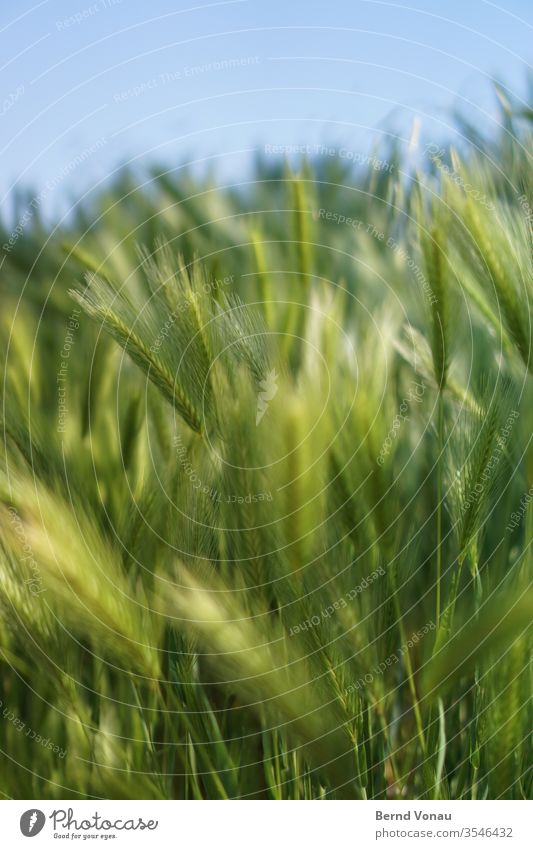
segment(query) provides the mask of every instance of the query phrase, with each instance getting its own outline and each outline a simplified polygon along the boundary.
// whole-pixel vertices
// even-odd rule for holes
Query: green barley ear
[[[319,420],[326,395],[316,380],[305,379],[298,388],[287,382],[281,384],[279,393],[272,402],[271,419],[275,433],[268,436],[274,447],[271,453],[276,457],[270,472],[276,494],[276,503],[279,507],[279,518],[275,525],[276,532],[279,537],[282,557],[287,563],[288,570],[301,576],[307,567],[313,570],[316,557],[322,552],[324,545],[327,484],[327,450],[330,432],[327,424],[320,428],[314,427],[314,423]]]
[[[11,504],[16,512],[17,522],[12,521],[5,510],[0,511],[1,532],[16,560],[20,536],[18,523],[23,530],[23,537],[32,554],[41,603],[46,602],[58,618],[74,633],[87,640],[100,652],[117,660],[123,667],[149,679],[157,677],[159,670],[157,646],[158,628],[148,614],[148,602],[140,585],[134,587],[122,570],[119,552],[103,536],[93,516],[87,514],[85,505],[71,495],[70,502],[57,495],[27,473],[10,474],[8,487],[5,471],[0,471],[0,501],[6,505]]]
[[[394,346],[400,356],[424,382],[438,391],[438,386],[433,365],[433,358],[430,346],[423,334],[411,325],[404,325],[402,332],[394,341]],[[447,375],[446,386],[449,395],[462,406],[473,412],[479,411],[479,405],[470,389],[459,379],[451,373]]]
[[[205,384],[202,405],[207,412],[215,393],[214,383],[222,381],[220,370],[223,366],[229,375],[244,364],[256,380],[261,381],[269,367],[269,350],[267,328],[259,312],[244,304],[237,294],[219,281],[208,278],[198,258],[187,264],[181,254],[175,257],[168,244],[159,239],[153,256],[145,250],[141,253],[151,292],[156,304],[158,297],[162,294],[175,321],[175,332],[169,334],[169,339],[176,345],[179,340],[176,335],[183,332],[188,338],[184,360],[188,366],[198,360]]]
[[[533,590],[522,587],[511,591],[501,592],[483,604],[473,622],[469,604],[464,604],[460,614],[460,624],[454,628],[454,634],[445,647],[435,653],[422,677],[422,689],[427,699],[436,699],[456,685],[461,678],[474,672],[477,666],[483,669],[490,669],[493,658],[512,650],[531,630],[533,619]],[[522,656],[525,660],[527,652],[522,644]]]
[[[460,222],[454,229],[463,260],[473,269],[481,288],[494,304],[503,324],[526,368],[532,369],[531,346],[531,330],[529,324],[529,304],[532,295],[533,265],[531,255],[531,234],[522,214],[515,209],[495,202],[488,207],[479,203],[469,194],[462,196],[453,191],[453,207]]]
[[[216,357],[221,359],[230,378],[241,367],[245,367],[258,386],[272,369],[273,352],[268,333],[261,313],[243,302],[237,294],[223,292],[213,309],[213,319],[212,323],[213,345]]]
[[[0,544],[0,620],[2,624],[0,643],[3,652],[11,656],[12,646],[23,643],[25,634],[32,634],[37,643],[45,649],[45,655],[49,659],[52,672],[55,660],[60,659],[60,642],[58,635],[57,623],[51,609],[42,605],[42,595],[45,591],[41,572],[31,569],[30,561],[22,560],[23,544],[27,545],[23,521],[19,513],[13,506],[2,503],[0,507],[0,525],[3,540]],[[15,657],[10,662],[17,668],[26,663],[21,652],[20,658]]]
[[[504,653],[500,645],[497,650],[489,679],[489,701],[486,720],[487,726],[486,756],[488,772],[488,781],[491,798],[502,798],[515,799],[521,796],[521,780],[530,767],[530,749],[528,742],[531,732],[527,725],[527,706],[530,701],[529,675],[531,639],[523,634],[518,636]],[[533,605],[529,606],[529,622],[524,623],[524,628],[530,627],[533,620]]]
[[[464,415],[456,428],[451,445],[453,458],[449,470],[449,487],[451,510],[458,542],[459,563],[463,562],[470,548],[475,542],[486,518],[489,505],[506,465],[506,443],[512,436],[512,430],[519,412],[510,409],[509,392],[496,388],[488,407],[484,409],[480,403],[478,411]],[[482,391],[481,398],[489,393]]]
[[[202,388],[205,384],[206,366],[197,360],[185,363],[181,360],[192,337],[179,326],[175,317],[167,335],[163,338],[161,334],[167,322],[172,320],[161,302],[153,299],[141,306],[135,306],[123,290],[117,291],[104,279],[89,275],[87,288],[83,292],[74,291],[70,293],[90,317],[102,323],[103,327],[124,349],[133,361],[152,382],[192,429],[201,434],[205,428],[202,415]],[[169,336],[173,344],[168,343]]]

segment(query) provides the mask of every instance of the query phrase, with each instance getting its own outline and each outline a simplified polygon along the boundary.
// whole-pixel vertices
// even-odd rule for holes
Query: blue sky
[[[319,2],[247,0],[216,2],[154,0],[150,3],[127,0],[24,0],[15,4],[3,3],[0,15],[1,95],[1,207],[9,211],[14,193],[23,188],[42,193],[43,207],[53,213],[107,177],[124,161],[141,165],[155,160],[174,167],[189,161],[201,169],[213,162],[223,179],[239,181],[254,150],[269,150],[269,145],[341,144],[359,154],[393,133],[407,145],[415,119],[426,141],[437,141],[453,133],[450,111],[458,106],[483,128],[494,128],[495,104],[489,79],[497,75],[518,95],[524,97],[533,41],[533,9],[530,0],[511,0],[498,4],[481,0],[413,1],[413,5],[365,0]]]

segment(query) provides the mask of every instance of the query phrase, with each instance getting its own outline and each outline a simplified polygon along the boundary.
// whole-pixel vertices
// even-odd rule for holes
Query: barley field
[[[1,792],[5,798],[248,799],[531,799],[531,659],[533,493],[532,392],[533,200],[531,112],[502,101],[501,132],[491,139],[471,136],[461,151],[430,144],[420,151],[416,168],[394,144],[354,156],[261,157],[238,187],[179,168],[126,171],[56,226],[44,221],[31,197],[20,195],[12,221],[3,221],[1,237],[2,452],[0,466],[0,706]]]

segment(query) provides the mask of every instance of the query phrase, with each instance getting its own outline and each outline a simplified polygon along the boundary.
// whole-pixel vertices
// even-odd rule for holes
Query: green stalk
[[[442,390],[440,388],[438,400],[438,443],[437,476],[438,501],[437,508],[437,570],[436,593],[436,625],[438,629],[440,623],[441,605],[442,552],[442,491],[443,487],[442,474],[442,456],[444,448],[444,407]]]
[[[273,299],[272,292],[268,275],[268,269],[263,244],[264,238],[259,230],[253,230],[251,234],[251,239],[257,271],[260,295],[262,302],[263,310],[266,323],[270,329],[273,325]]]
[[[409,651],[405,652],[405,660],[408,683],[412,699],[417,732],[424,758],[427,754],[427,749],[422,718],[414,679],[414,674]],[[396,583],[394,580],[394,592],[393,592],[395,612],[399,627],[402,644],[406,645],[406,635],[403,620],[396,589]]]

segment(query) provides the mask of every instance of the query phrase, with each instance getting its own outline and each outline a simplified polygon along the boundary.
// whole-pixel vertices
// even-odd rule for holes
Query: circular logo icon
[[[44,827],[46,819],[45,815],[41,810],[35,809],[30,809],[23,813],[20,819],[20,829],[23,835],[27,837],[32,837],[38,834]]]

